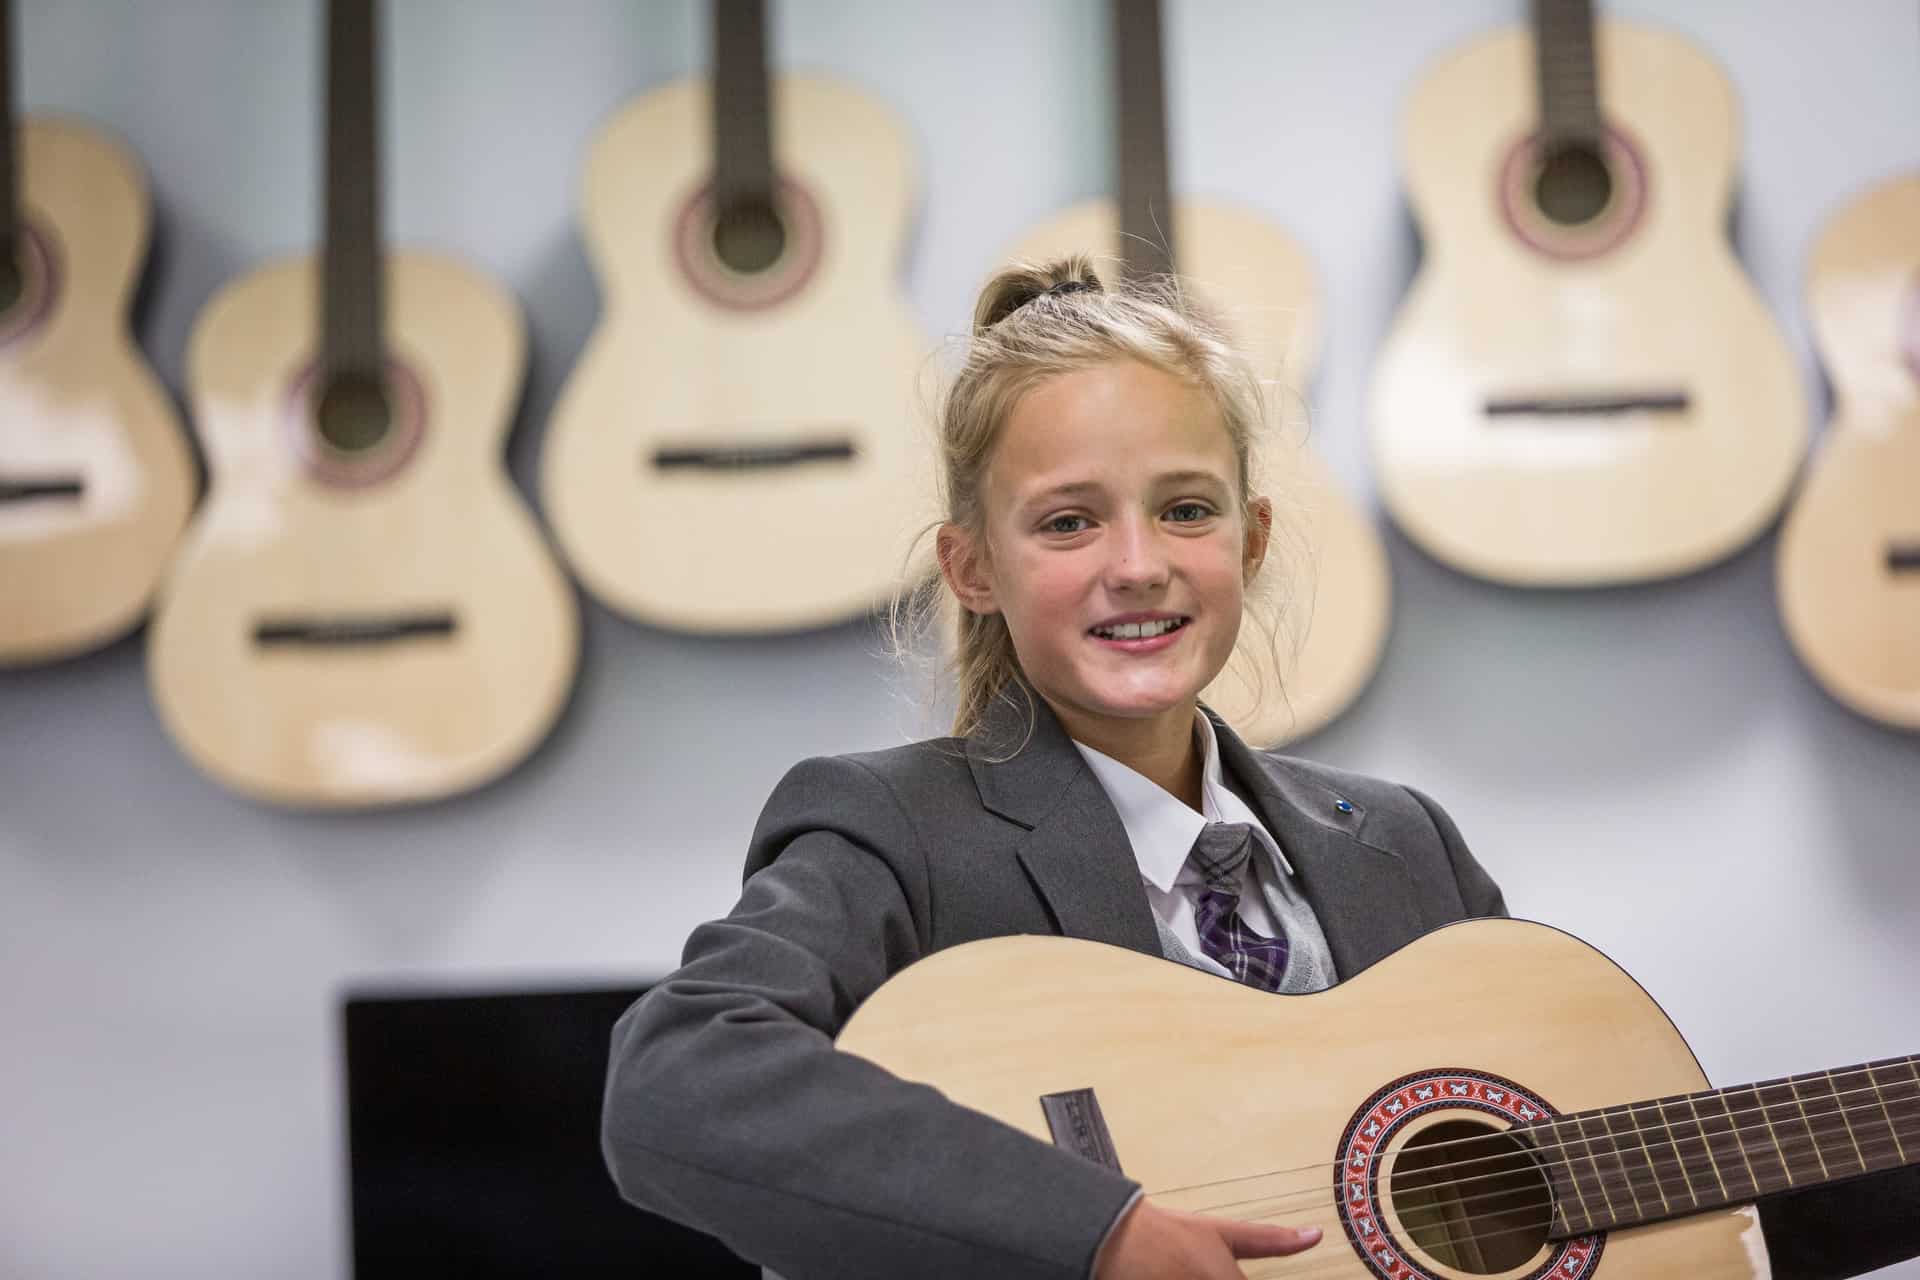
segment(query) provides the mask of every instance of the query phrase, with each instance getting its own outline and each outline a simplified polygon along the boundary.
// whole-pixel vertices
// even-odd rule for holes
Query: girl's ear
[[[1250,583],[1262,565],[1270,541],[1273,513],[1272,502],[1264,496],[1253,499],[1249,508],[1250,518],[1246,532],[1243,556],[1243,580]]]
[[[983,551],[971,534],[960,525],[949,522],[941,525],[936,536],[936,551],[942,576],[963,607],[976,614],[990,614],[1000,612],[995,601],[990,572]]]

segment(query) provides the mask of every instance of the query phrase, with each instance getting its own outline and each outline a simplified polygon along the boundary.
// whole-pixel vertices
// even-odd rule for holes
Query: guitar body
[[[904,128],[866,97],[827,79],[773,78],[774,159],[788,239],[781,259],[759,273],[733,272],[712,247],[710,90],[704,77],[646,94],[613,118],[591,147],[581,202],[585,237],[605,292],[602,318],[558,400],[542,450],[543,509],[576,576],[606,605],[642,622],[697,633],[776,633],[845,621],[888,599],[899,579],[915,521],[930,520],[930,439],[917,389],[926,350],[896,278],[914,192],[912,162]],[[847,457],[768,463],[781,449],[822,442],[844,444]],[[662,455],[706,451],[719,460],[708,465],[663,466]]]
[[[1448,1266],[1423,1247],[1417,1209],[1375,1186],[1368,1210],[1342,1211],[1345,1162],[1374,1120],[1384,1123],[1370,1158],[1389,1169],[1438,1133],[1502,1130],[1523,1119],[1526,1095],[1558,1113],[1697,1090],[1706,1083],[1686,1043],[1646,993],[1605,956],[1566,934],[1525,921],[1477,920],[1441,928],[1326,992],[1282,997],[1106,944],[1051,937],[998,938],[947,949],[902,971],[860,1006],[836,1044],[1050,1142],[1041,1095],[1092,1088],[1121,1167],[1162,1206],[1324,1228],[1324,1242],[1298,1259],[1244,1262],[1249,1277],[1345,1270],[1403,1280],[1488,1275],[1746,1280],[1771,1274],[1757,1215],[1747,1206],[1535,1247],[1523,1232],[1473,1267]]]
[[[1807,479],[1783,525],[1777,565],[1780,606],[1786,630],[1798,655],[1831,695],[1857,712],[1896,727],[1920,730],[1920,175],[1893,180],[1855,201],[1830,223],[1811,257],[1808,289],[1814,332],[1835,392],[1834,411]]]
[[[127,328],[130,302],[147,248],[151,208],[143,178],[133,157],[108,135],[74,120],[36,119],[19,125],[19,176],[28,246],[21,299],[0,320],[0,504],[0,666],[42,662],[97,648],[125,633],[144,616],[193,505],[198,480],[185,436],[168,395],[136,347]],[[21,493],[13,485],[39,486],[55,482],[60,492]]]
[[[260,799],[305,807],[356,807],[424,800],[469,789],[506,770],[539,743],[563,708],[579,657],[577,609],[569,586],[505,471],[501,454],[523,375],[525,337],[517,306],[501,288],[445,257],[392,251],[384,259],[387,331],[402,395],[393,431],[363,469],[344,471],[314,431],[306,391],[316,358],[317,279],[312,257],[271,264],[224,288],[204,309],[191,338],[189,365],[193,408],[213,476],[208,502],[190,529],[151,633],[148,675],[163,723],[193,761],[221,782]],[[444,620],[441,631],[349,642],[352,631],[370,620],[424,617]],[[307,622],[321,631],[312,643],[267,641],[260,628]]]
[[[1269,388],[1282,429],[1264,440],[1254,463],[1261,490],[1274,498],[1276,534],[1269,563],[1282,613],[1308,629],[1294,653],[1283,635],[1278,651],[1251,619],[1230,663],[1201,696],[1247,740],[1264,748],[1314,732],[1356,699],[1378,665],[1390,620],[1390,574],[1384,550],[1373,528],[1305,440],[1309,426],[1305,403],[1320,336],[1318,292],[1311,263],[1295,242],[1263,217],[1223,204],[1182,200],[1176,209],[1174,259],[1199,296],[1216,309]],[[1074,206],[1029,232],[1004,258],[1042,260],[1096,250],[1103,280],[1120,280],[1118,211],[1112,200],[1098,199]]]
[[[1475,43],[1443,60],[1419,82],[1404,112],[1403,163],[1411,203],[1425,239],[1426,256],[1380,355],[1371,390],[1373,444],[1382,497],[1398,522],[1429,554],[1469,574],[1520,586],[1585,586],[1659,579],[1702,567],[1730,554],[1763,530],[1782,504],[1807,442],[1806,406],[1791,353],[1732,254],[1724,231],[1737,151],[1734,95],[1722,71],[1680,36],[1606,20],[1598,24],[1599,99],[1609,131],[1610,201],[1584,226],[1553,224],[1532,198],[1534,101],[1531,35],[1516,29]],[[1631,406],[1592,413],[1527,411],[1538,398],[1624,398]]]

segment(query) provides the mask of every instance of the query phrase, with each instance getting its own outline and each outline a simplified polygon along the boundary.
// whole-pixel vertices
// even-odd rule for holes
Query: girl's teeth
[[[1121,624],[1112,628],[1096,629],[1095,634],[1108,638],[1125,640],[1156,637],[1179,626],[1179,620],[1161,620],[1156,622]]]

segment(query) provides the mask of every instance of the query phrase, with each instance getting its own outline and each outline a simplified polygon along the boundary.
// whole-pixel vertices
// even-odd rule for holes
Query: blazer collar
[[[1105,791],[1044,700],[1029,691],[1016,688],[993,703],[979,731],[967,740],[967,758],[984,807],[1028,830],[1016,852],[1063,935],[1119,945],[1157,957],[1162,955],[1159,936],[1125,829]]]
[[[1028,830],[1016,852],[1064,935],[1106,942],[1157,956],[1163,952],[1125,828],[1106,793],[1043,698],[1018,688],[992,704],[979,731],[966,741],[967,758],[984,807]],[[1285,757],[1251,749],[1215,712],[1202,706],[1214,728],[1223,768],[1231,784],[1238,784],[1292,863],[1344,979],[1360,972],[1422,932],[1426,924],[1412,880],[1399,854],[1368,841],[1368,814],[1359,800],[1335,790]]]

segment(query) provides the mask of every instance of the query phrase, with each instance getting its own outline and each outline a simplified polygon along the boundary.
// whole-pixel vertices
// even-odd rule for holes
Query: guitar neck
[[[1174,215],[1168,157],[1160,4],[1157,0],[1114,0],[1112,9],[1118,122],[1117,190],[1124,271],[1133,277],[1173,272]]]
[[[713,0],[713,82],[714,206],[722,215],[742,209],[773,208],[775,182],[764,0]]]
[[[1574,1114],[1516,1129],[1543,1154],[1558,1207],[1552,1235],[1559,1239],[1638,1225],[1752,1201],[1774,1193],[1835,1182],[1920,1161],[1920,1058],[1908,1057]]]
[[[332,0],[329,7],[322,326],[322,386],[343,376],[378,381],[383,367],[382,305],[378,211],[377,99],[374,0]]]
[[[1593,0],[1531,0],[1536,64],[1539,124],[1545,154],[1570,146],[1596,148],[1601,140],[1602,122],[1598,95]]]

